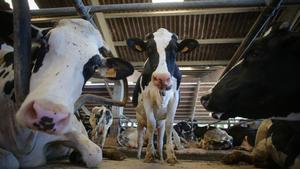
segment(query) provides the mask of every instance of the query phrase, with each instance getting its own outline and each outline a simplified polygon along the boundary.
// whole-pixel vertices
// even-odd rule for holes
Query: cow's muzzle
[[[42,101],[38,100],[39,101],[33,101],[30,103],[22,110],[17,114],[17,119],[20,123],[29,128],[45,132],[52,134],[63,134],[65,131],[65,129],[69,122],[71,113],[68,112],[66,108],[62,105],[46,101]]]

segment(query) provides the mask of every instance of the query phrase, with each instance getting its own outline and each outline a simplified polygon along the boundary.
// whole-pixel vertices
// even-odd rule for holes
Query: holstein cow
[[[104,106],[100,106],[102,107],[94,107],[92,110],[89,120],[92,127],[91,136],[92,141],[103,148],[104,146],[108,130],[110,127],[113,121],[113,117],[112,113],[110,109]]]
[[[272,27],[270,33],[263,37],[256,40],[251,48],[245,53],[244,58],[222,77],[216,85],[212,88],[211,93],[202,97],[201,102],[206,109],[214,112],[213,116],[217,118],[224,119],[238,116],[257,119],[275,116],[283,116],[294,115],[293,112],[300,112],[299,100],[300,92],[300,78],[298,78],[300,70],[298,63],[300,63],[300,32],[291,32],[283,25],[282,25]]]
[[[12,48],[4,44],[1,45],[1,59],[0,75],[2,79],[0,85],[2,92],[0,99],[1,104],[0,115],[0,168],[23,168],[40,166],[46,163],[46,160],[65,156],[69,154],[70,148],[63,147],[65,146],[74,148],[80,152],[84,161],[88,167],[95,167],[102,161],[102,152],[99,146],[89,140],[83,127],[82,123],[77,120],[74,114],[74,104],[81,94],[84,84],[93,74],[96,70],[108,67],[114,69],[120,66],[129,68],[125,70],[120,70],[115,73],[118,78],[124,78],[133,73],[133,68],[129,63],[113,59],[108,59],[104,58],[103,54],[106,49],[102,36],[89,22],[81,19],[73,19],[69,20],[65,19],[58,22],[55,28],[50,31],[46,36],[47,44],[42,44],[39,54],[34,62],[34,67],[30,79],[30,90],[28,95],[20,108],[15,105],[14,98],[14,81]]]
[[[198,46],[198,42],[196,40],[190,39],[183,40],[181,43],[177,43],[177,39],[176,35],[163,28],[160,28],[155,32],[147,36],[145,41],[141,39],[135,38],[128,39],[127,42],[128,46],[136,51],[141,52],[146,51],[148,59],[145,63],[143,72],[136,84],[133,95],[133,103],[136,108],[136,116],[138,123],[138,158],[140,158],[143,141],[143,136],[144,128],[147,127],[147,138],[149,139],[145,158],[144,162],[150,162],[154,160],[155,154],[155,150],[153,142],[154,129],[157,129],[158,137],[158,154],[162,162],[163,160],[163,137],[166,129],[167,143],[166,142],[167,163],[176,163],[177,161],[173,149],[171,136],[173,128],[173,123],[175,114],[179,100],[179,88],[181,80],[181,74],[179,69],[175,62],[177,52],[186,53],[190,52]]]
[[[240,151],[236,151],[231,154],[226,156],[223,160],[225,163],[230,164],[239,163],[237,162],[244,161],[253,164],[259,167],[278,168],[278,167],[286,169],[300,169],[300,148],[299,144],[300,140],[300,124],[298,121],[272,120],[268,119],[264,120],[258,129],[255,142],[255,145],[251,154]]]

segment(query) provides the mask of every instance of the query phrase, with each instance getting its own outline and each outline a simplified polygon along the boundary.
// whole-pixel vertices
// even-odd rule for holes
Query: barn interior
[[[250,169],[255,167],[245,164],[230,166],[221,164],[220,160],[223,155],[228,153],[232,150],[215,150],[192,149],[176,150],[179,160],[185,161],[172,167],[166,164],[146,164],[134,159],[136,155],[136,149],[120,145],[118,138],[120,134],[120,128],[136,128],[135,108],[132,103],[132,96],[134,87],[139,76],[143,69],[144,62],[147,58],[145,53],[137,53],[127,47],[126,40],[133,37],[144,39],[145,35],[153,32],[162,27],[178,35],[178,40],[189,39],[196,39],[200,45],[196,50],[188,54],[177,55],[176,62],[183,75],[183,79],[180,87],[181,99],[175,115],[174,125],[180,122],[190,120],[199,127],[210,126],[226,129],[234,125],[251,121],[251,119],[239,118],[232,118],[222,121],[214,119],[211,112],[207,111],[200,102],[200,98],[217,83],[222,74],[239,60],[243,52],[254,39],[263,35],[272,24],[278,22],[289,22],[293,31],[300,32],[300,1],[285,0],[281,4],[273,13],[269,13],[262,19],[260,18],[272,1],[265,0],[212,0],[208,1],[198,0],[183,0],[179,1],[167,0],[162,1],[154,0],[83,0],[84,5],[89,7],[94,6],[94,8],[89,8],[94,21],[104,37],[114,56],[129,61],[134,67],[135,71],[133,75],[127,78],[128,85],[128,94],[121,88],[127,85],[122,82],[94,77],[88,80],[83,90],[83,94],[93,94],[99,96],[121,100],[126,97],[127,102],[124,107],[112,106],[113,122],[104,146],[108,148],[117,147],[128,156],[127,162],[117,162],[104,159],[102,168],[147,168],[152,167],[175,168],[237,168]],[[28,0],[31,7],[31,23],[42,28],[53,27],[58,20],[65,18],[80,18],[77,13],[69,12],[74,5],[72,0]],[[83,117],[89,115],[93,107],[101,105],[103,103],[87,102],[79,108],[78,113]],[[63,165],[64,168],[77,168],[63,163],[63,164],[52,164],[46,168],[59,168]],[[253,29],[257,31],[253,36]]]

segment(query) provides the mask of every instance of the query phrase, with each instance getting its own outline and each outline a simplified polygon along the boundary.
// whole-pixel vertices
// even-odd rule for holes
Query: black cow
[[[300,169],[300,148],[299,144],[300,140],[300,123],[296,121],[276,120],[269,120],[264,120],[258,129],[254,147],[253,151],[249,154],[241,151],[236,151],[229,155],[224,157],[223,162],[230,164],[239,163],[237,162],[243,161],[254,164],[258,167],[278,168],[291,169]]]
[[[283,25],[273,27],[269,34],[256,40],[251,48],[246,53],[244,58],[227,73],[222,78],[212,89],[211,93],[202,97],[201,101],[206,110],[213,111],[214,118],[225,119],[238,116],[249,118],[264,118],[274,116],[287,116],[293,112],[300,112],[299,100],[300,94],[300,78],[298,78],[300,70],[300,32],[291,32]]]

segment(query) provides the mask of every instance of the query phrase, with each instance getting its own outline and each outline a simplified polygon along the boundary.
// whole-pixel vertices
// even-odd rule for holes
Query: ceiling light
[[[152,0],[152,3],[165,3],[178,2],[182,2],[185,0]]]

